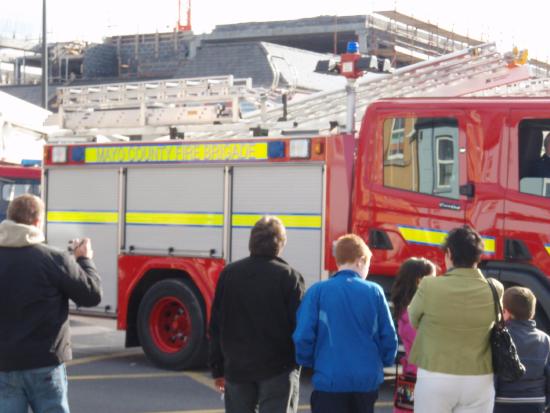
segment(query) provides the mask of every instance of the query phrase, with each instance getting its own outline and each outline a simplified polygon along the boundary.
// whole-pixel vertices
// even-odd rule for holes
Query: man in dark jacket
[[[44,238],[42,228],[44,217],[44,204],[39,198],[27,194],[16,198],[10,203],[7,213],[8,219],[0,223],[0,412],[26,413],[29,405],[34,412],[68,413],[67,380],[64,362],[72,358],[69,333],[68,300],[72,299],[78,306],[95,306],[101,301],[101,282],[92,260],[93,253],[89,239],[80,240],[74,250],[74,256],[43,244]]]
[[[252,229],[249,244],[250,256],[226,266],[220,275],[213,304],[210,327],[210,366],[218,389],[225,393],[225,407],[227,413],[255,413],[259,406],[259,413],[296,413],[298,404],[299,371],[296,365],[292,337],[296,322],[296,312],[304,292],[304,282],[302,276],[279,257],[286,242],[286,233],[282,223],[277,217],[263,217]]]
[[[495,413],[541,413],[545,411],[545,407],[550,400],[550,337],[536,328],[534,317],[536,305],[536,298],[529,289],[522,287],[510,287],[504,293],[503,300],[504,316],[508,328],[516,346],[519,358],[526,368],[526,374],[517,381],[510,382],[497,378],[496,387]]]

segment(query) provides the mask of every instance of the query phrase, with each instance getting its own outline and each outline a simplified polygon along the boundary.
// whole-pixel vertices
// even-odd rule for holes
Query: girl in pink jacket
[[[416,291],[420,280],[425,276],[435,276],[436,271],[433,263],[425,258],[410,258],[401,265],[392,289],[391,298],[394,305],[394,313],[397,320],[398,328],[398,334],[405,348],[405,356],[401,358],[400,363],[404,374],[416,376],[417,369],[416,365],[410,364],[408,360],[411,348],[415,338],[416,332],[410,322],[407,309]],[[411,411],[394,408],[394,413],[405,413]]]

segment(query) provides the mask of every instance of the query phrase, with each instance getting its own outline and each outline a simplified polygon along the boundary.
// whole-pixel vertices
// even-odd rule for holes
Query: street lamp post
[[[47,38],[46,34],[47,30],[46,23],[46,0],[43,0],[42,26],[42,106],[46,109],[48,109],[48,59]]]

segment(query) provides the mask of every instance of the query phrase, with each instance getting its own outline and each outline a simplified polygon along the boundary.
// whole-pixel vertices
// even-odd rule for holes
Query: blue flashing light
[[[39,167],[42,165],[42,161],[41,160],[27,159],[22,159],[21,161],[21,165],[25,167]]]
[[[274,141],[268,143],[268,157],[269,159],[280,158],[284,158],[285,156],[285,143],[281,141]]]
[[[85,149],[84,147],[76,146],[78,147],[73,147],[71,151],[71,161],[76,162],[83,162],[85,158]]]
[[[358,53],[359,49],[359,44],[358,42],[350,41],[347,45],[347,53],[353,54],[354,53]]]

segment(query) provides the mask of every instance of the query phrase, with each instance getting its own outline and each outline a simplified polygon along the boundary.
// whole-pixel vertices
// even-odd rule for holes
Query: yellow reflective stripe
[[[442,245],[448,233],[446,231],[434,230],[412,227],[406,227],[400,226],[398,229],[403,238],[408,242],[433,246],[438,246]],[[482,237],[484,244],[484,253],[489,254],[494,254],[496,250],[495,242],[495,238],[491,237]]]
[[[403,238],[408,242],[412,242],[421,244],[432,245],[441,245],[445,239],[448,233],[444,232],[436,231],[418,228],[406,227],[401,227],[400,225],[399,230]]]
[[[47,221],[51,223],[107,223],[112,224],[118,222],[118,212],[104,212],[82,211],[47,211]]]
[[[482,238],[484,242],[484,252],[487,253],[495,253],[496,249],[495,244],[495,238],[483,237]]]
[[[288,228],[306,228],[321,229],[322,221],[321,215],[276,215],[283,223]],[[257,221],[265,215],[257,214],[232,214],[232,226],[241,227],[253,227]]]
[[[546,250],[549,255],[550,255],[550,244],[546,244],[545,247]]]
[[[219,213],[160,213],[138,212],[128,212],[126,215],[126,222],[129,224],[154,225],[177,225],[200,226],[223,226],[223,214]]]

